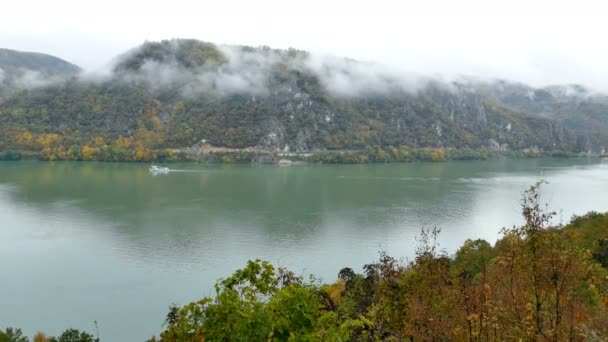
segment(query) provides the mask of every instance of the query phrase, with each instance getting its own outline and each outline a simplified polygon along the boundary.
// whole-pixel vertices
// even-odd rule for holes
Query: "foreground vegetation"
[[[57,337],[48,336],[41,332],[36,333],[32,339],[33,342],[99,342],[99,339],[86,332],[75,329],[67,329],[62,334]],[[9,327],[4,331],[0,330],[0,342],[29,342],[30,340],[26,337],[25,337],[20,329],[14,329]]]
[[[535,340],[560,341],[607,340],[608,333],[608,215],[591,212],[584,216],[576,217],[566,226],[552,227],[550,223],[555,214],[542,205],[540,181],[522,195],[521,208],[525,222],[523,226],[503,229],[503,236],[494,246],[483,240],[468,240],[450,257],[437,246],[437,229],[422,231],[414,260],[405,263],[382,253],[376,262],[364,266],[362,275],[349,268],[341,269],[336,282],[324,285],[312,277],[308,279],[260,260],[252,261],[229,277],[215,283],[216,297],[198,300],[182,307],[171,307],[166,317],[165,330],[150,341],[398,341],[476,341]],[[80,339],[46,339],[42,334],[33,341],[95,341],[89,334]],[[7,329],[0,341],[27,341],[27,339],[6,339]]]

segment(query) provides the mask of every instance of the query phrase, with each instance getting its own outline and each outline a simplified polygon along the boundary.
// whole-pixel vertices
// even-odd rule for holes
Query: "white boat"
[[[169,173],[170,169],[166,167],[163,167],[155,165],[151,165],[149,169],[150,173],[155,174],[164,174]]]

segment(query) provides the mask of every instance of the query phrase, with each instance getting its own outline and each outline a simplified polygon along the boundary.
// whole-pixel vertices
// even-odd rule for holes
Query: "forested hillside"
[[[423,149],[439,155],[478,155],[518,153],[604,153],[608,142],[608,101],[599,96],[555,96],[549,90],[522,86],[525,102],[507,90],[518,85],[504,82],[440,81],[402,74],[372,64],[337,58],[319,57],[300,50],[276,50],[265,47],[220,46],[195,40],[171,40],[159,42],[148,42],[116,58],[107,75],[73,77],[35,87],[19,88],[0,101],[0,151],[30,152],[42,159],[107,160],[167,160],[186,157],[204,158],[210,146],[229,148],[234,153],[242,148],[254,154],[291,153],[327,151],[373,151],[349,161],[390,160],[391,151]],[[407,159],[403,154],[393,154],[393,160]]]

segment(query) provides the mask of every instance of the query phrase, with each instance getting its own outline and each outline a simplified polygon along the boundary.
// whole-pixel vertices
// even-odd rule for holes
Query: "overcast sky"
[[[1,6],[3,14],[0,23],[0,47],[50,53],[89,69],[101,68],[114,56],[145,41],[175,38],[194,38],[221,44],[267,45],[276,48],[293,47],[319,53],[387,64],[404,70],[426,74],[465,75],[505,78],[540,85],[551,83],[580,83],[602,90],[608,90],[607,6],[600,1],[521,1],[463,0],[441,1],[430,0],[410,1],[401,0],[339,1],[240,0],[188,1],[184,0],[146,1],[111,0],[98,1],[54,0],[5,0]]]

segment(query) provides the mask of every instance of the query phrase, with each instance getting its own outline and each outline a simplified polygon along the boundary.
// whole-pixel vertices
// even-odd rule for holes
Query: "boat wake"
[[[169,169],[170,172],[188,173],[201,173],[206,172],[208,171],[202,170],[196,170],[174,169]]]
[[[151,165],[149,169],[149,172],[153,175],[159,175],[168,174],[169,172],[188,173],[198,173],[207,172],[204,170],[198,170],[174,169],[170,169],[166,167],[163,167],[155,165]]]

